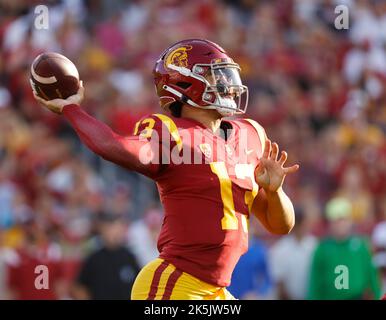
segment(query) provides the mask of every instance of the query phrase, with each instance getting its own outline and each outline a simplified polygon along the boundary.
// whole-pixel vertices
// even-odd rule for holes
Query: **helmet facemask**
[[[187,98],[183,102],[195,107],[206,109],[215,109],[223,116],[231,116],[235,114],[242,114],[246,112],[248,101],[248,88],[242,84],[240,76],[240,68],[238,64],[234,63],[232,59],[216,59],[209,64],[195,64],[192,71],[187,68],[168,64],[168,68],[174,70],[187,77],[191,77],[205,83],[205,88],[202,94],[201,100],[208,105],[201,105]],[[174,89],[164,84],[164,89],[172,93],[181,99],[184,95],[176,88]]]
[[[232,61],[223,61],[217,62],[218,58],[216,63],[206,64],[196,64],[193,68],[193,74],[197,75],[206,85],[205,91],[203,92],[202,101],[210,105],[210,107],[206,106],[206,108],[216,109],[222,116],[231,116],[235,114],[240,114],[245,113],[248,103],[248,88],[244,85],[242,83],[240,76],[240,66]]]

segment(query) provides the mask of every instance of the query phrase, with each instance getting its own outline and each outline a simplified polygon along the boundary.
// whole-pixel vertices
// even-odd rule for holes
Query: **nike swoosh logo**
[[[254,152],[254,149],[248,150],[246,149],[245,151],[247,155],[248,155]]]

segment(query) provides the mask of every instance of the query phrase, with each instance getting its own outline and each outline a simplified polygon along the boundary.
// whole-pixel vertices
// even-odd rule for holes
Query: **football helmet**
[[[161,107],[168,108],[173,102],[178,101],[194,107],[206,109],[216,109],[222,116],[229,116],[235,114],[245,113],[248,103],[248,88],[242,84],[240,77],[240,68],[226,52],[225,50],[218,45],[210,41],[202,39],[188,39],[176,43],[172,45],[163,52],[157,61],[154,67],[153,72],[156,90],[160,100]]]

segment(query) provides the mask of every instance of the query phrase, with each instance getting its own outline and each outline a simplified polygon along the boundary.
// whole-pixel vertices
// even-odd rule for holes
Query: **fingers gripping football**
[[[39,103],[51,111],[58,114],[61,114],[64,107],[64,106],[72,104],[76,104],[80,105],[83,100],[84,96],[84,90],[83,83],[84,82],[80,81],[80,86],[77,93],[65,99],[61,99],[45,100],[38,96],[36,92],[34,91],[33,90],[34,97]]]

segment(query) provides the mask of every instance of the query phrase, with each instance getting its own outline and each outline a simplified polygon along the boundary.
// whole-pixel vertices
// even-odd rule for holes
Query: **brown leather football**
[[[79,88],[79,74],[77,69],[73,62],[66,57],[58,53],[52,52],[46,52],[48,53],[43,53],[36,57],[31,66],[30,75],[30,81],[32,88],[37,94],[37,95],[46,100],[50,100],[58,98],[65,99],[70,96],[76,94]]]

